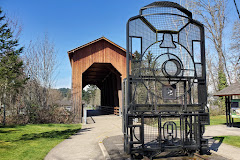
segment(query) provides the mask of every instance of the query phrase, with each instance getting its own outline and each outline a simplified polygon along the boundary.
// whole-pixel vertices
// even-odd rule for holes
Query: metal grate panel
[[[125,126],[125,148],[128,148],[131,155],[136,153],[150,157],[162,151],[169,150],[182,150],[190,152],[200,150],[206,146],[206,144],[202,137],[204,125],[208,124],[209,116],[206,109],[206,70],[204,46],[204,29],[202,24],[192,19],[192,15],[189,11],[177,4],[172,2],[156,2],[144,7],[140,11],[140,15],[130,19],[127,26],[127,53],[129,65],[127,71],[128,77],[126,81],[125,100],[124,122]]]

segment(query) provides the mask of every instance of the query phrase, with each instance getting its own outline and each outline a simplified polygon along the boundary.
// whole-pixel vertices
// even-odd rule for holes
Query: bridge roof
[[[103,37],[97,39],[83,45],[71,50],[67,52],[69,54],[74,53],[74,52],[79,50],[90,45],[99,41],[104,40],[108,42],[118,48],[124,51],[125,53],[126,51],[127,50],[122,47],[118,45],[110,40],[103,36]]]

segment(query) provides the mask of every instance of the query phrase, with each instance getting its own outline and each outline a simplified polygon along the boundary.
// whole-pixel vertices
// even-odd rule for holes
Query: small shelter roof
[[[222,90],[215,93],[214,96],[229,96],[236,95],[240,95],[240,84],[239,82],[235,82],[237,83],[234,83],[227,87],[223,89]]]

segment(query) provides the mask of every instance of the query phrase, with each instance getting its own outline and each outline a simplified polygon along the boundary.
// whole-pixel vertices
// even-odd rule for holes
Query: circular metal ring
[[[181,73],[182,67],[179,61],[175,59],[170,59],[166,61],[162,64],[162,71],[164,75],[164,76],[168,77],[168,76],[172,77],[170,76],[177,76]]]

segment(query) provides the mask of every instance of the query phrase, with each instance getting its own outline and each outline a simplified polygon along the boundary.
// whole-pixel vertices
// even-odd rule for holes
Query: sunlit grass
[[[210,125],[224,125],[226,122],[226,116],[224,115],[219,115],[217,116],[210,116]],[[235,123],[240,123],[240,119],[236,118],[234,120]]]
[[[237,147],[239,147],[240,149],[240,136],[219,136],[217,137],[212,137],[215,139],[223,142],[224,143]]]
[[[24,125],[8,126],[0,129],[0,159],[3,160],[38,160],[43,159],[52,148],[65,139],[77,132],[81,128],[81,124],[30,124],[28,125]]]

